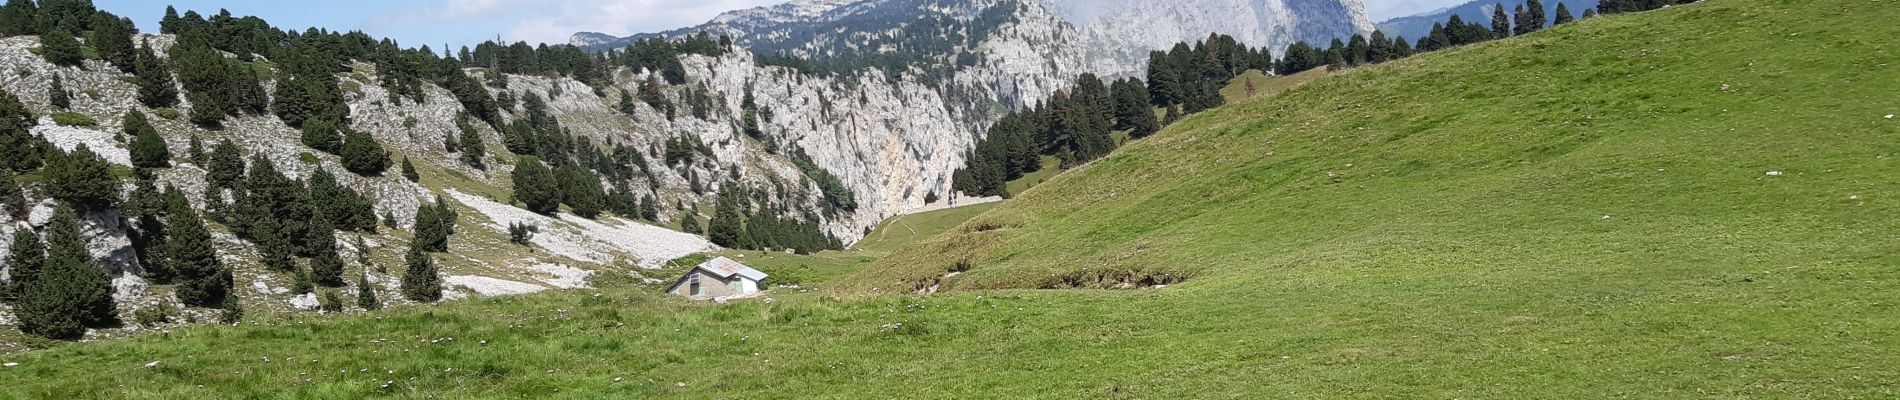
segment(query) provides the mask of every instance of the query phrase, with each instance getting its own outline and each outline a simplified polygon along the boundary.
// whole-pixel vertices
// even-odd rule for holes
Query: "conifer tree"
[[[0,166],[0,215],[10,215],[16,220],[24,220],[30,210],[27,206],[24,192],[17,181],[14,173],[9,169]]]
[[[569,206],[571,211],[578,216],[590,219],[596,218],[605,209],[605,194],[599,179],[592,171],[575,166],[564,166],[555,170],[556,177],[559,182],[563,203]]]
[[[1133,78],[1115,82],[1112,89],[1114,101],[1114,109],[1116,124],[1115,129],[1130,131],[1129,137],[1138,139],[1152,134],[1159,130],[1159,122],[1148,99],[1150,97],[1144,84],[1138,80]]]
[[[260,263],[273,270],[282,271],[296,271],[298,267],[294,259],[294,250],[290,241],[285,238],[276,218],[266,218],[252,222],[247,230],[252,238],[260,255]]]
[[[681,226],[681,230],[684,232],[699,235],[706,235],[701,225],[697,216],[691,213],[686,214],[682,215]]]
[[[39,169],[42,165],[42,149],[43,139],[29,131],[37,124],[37,119],[17,97],[3,89],[0,89],[0,168],[10,169],[17,172],[25,172]]]
[[[460,129],[462,133],[459,136],[459,149],[461,161],[473,168],[478,169],[484,169],[483,158],[486,152],[485,146],[480,135],[472,127],[464,121],[457,124],[465,127]]]
[[[414,239],[412,243],[412,248],[428,252],[443,252],[448,250],[448,238],[453,235],[458,218],[457,212],[447,204],[445,197],[438,196],[434,204],[424,204],[418,207],[414,223],[415,228]]]
[[[381,304],[376,295],[375,289],[367,279],[367,274],[362,274],[359,278],[356,284],[357,288],[357,306],[365,310],[376,310],[381,308]]]
[[[70,98],[70,92],[65,89],[63,84],[63,80],[60,74],[55,73],[48,91],[49,99],[49,104],[60,109],[70,109],[71,105]]]
[[[1511,21],[1510,16],[1505,13],[1502,3],[1496,3],[1493,8],[1493,13],[1491,23],[1491,30],[1494,36],[1498,38],[1503,38],[1511,36],[1512,32]]]
[[[243,178],[247,168],[240,148],[228,139],[224,139],[213,148],[208,160],[206,179],[212,183],[211,187],[225,189],[236,189]]]
[[[100,57],[123,72],[130,73],[135,71],[136,51],[130,38],[138,32],[131,19],[121,18],[108,12],[97,12],[92,14],[90,23],[92,31],[86,45],[94,49]]]
[[[307,245],[311,252],[310,269],[313,281],[317,285],[327,287],[341,287],[345,285],[343,275],[344,263],[338,254],[335,242],[335,229],[326,221],[319,219],[313,222],[309,241]]]
[[[177,297],[185,304],[193,307],[212,308],[224,305],[233,285],[233,277],[230,270],[223,265],[214,248],[209,233],[195,211],[186,206],[171,210],[166,223],[168,241],[165,245],[166,264],[176,273],[178,282]]]
[[[188,151],[187,156],[192,163],[201,167],[205,165],[209,154],[205,152],[202,141],[198,135],[194,133],[190,136],[188,144]]]
[[[1548,16],[1541,1],[1539,0],[1526,0],[1526,11],[1530,18],[1530,26],[1526,32],[1533,32],[1544,29],[1548,24]]]
[[[178,91],[170,67],[162,60],[158,58],[146,41],[141,41],[135,61],[135,74],[138,79],[138,99],[142,105],[152,108],[160,108],[176,106],[178,102]]]
[[[736,248],[743,247],[742,239],[745,235],[743,204],[739,202],[737,194],[729,192],[722,194],[708,230],[708,238],[716,244],[723,247]]]
[[[369,134],[351,129],[346,129],[341,155],[346,169],[357,174],[367,176],[374,176],[382,174],[389,167],[389,153],[375,140]]]
[[[552,172],[535,156],[521,156],[512,177],[515,199],[523,204],[525,209],[539,214],[550,215],[558,210],[560,201],[558,184]]]
[[[37,34],[39,30],[38,16],[39,11],[37,6],[33,0],[8,0],[4,6],[0,6],[0,37]]]
[[[32,285],[40,275],[45,265],[45,246],[38,235],[31,229],[18,229],[13,236],[6,261],[9,271],[9,279],[3,290],[0,290],[0,298],[10,303],[17,301],[24,293],[26,288]]]
[[[339,184],[334,175],[323,168],[318,168],[308,180],[309,199],[315,219],[325,221],[336,229],[370,233],[375,231],[377,223],[372,203],[364,196],[352,189]]]
[[[339,154],[342,148],[343,137],[338,133],[338,124],[334,121],[318,119],[305,121],[302,126],[300,140],[304,145],[316,150],[333,154]]]
[[[81,45],[77,40],[73,32],[64,26],[58,26],[40,35],[41,49],[41,56],[47,61],[56,65],[67,67],[81,67],[84,59],[81,51]]]
[[[80,143],[71,153],[55,153],[47,166],[45,191],[49,196],[87,210],[101,210],[110,207],[118,201],[119,197],[120,184],[117,177],[111,173],[110,165],[85,145]]]
[[[405,258],[406,269],[401,281],[401,289],[405,298],[415,302],[428,303],[440,300],[442,293],[441,279],[436,266],[430,255],[421,249],[412,247]]]
[[[407,180],[411,182],[419,182],[419,174],[415,167],[411,162],[408,157],[405,156],[402,160],[400,167],[402,176]]]
[[[1581,13],[1580,19],[1588,19],[1597,16],[1597,11],[1593,8],[1587,8]]]
[[[1555,12],[1556,12],[1553,25],[1560,25],[1569,23],[1575,20],[1574,16],[1564,3],[1560,2],[1557,5]]]
[[[53,339],[76,339],[82,336],[86,327],[100,327],[116,322],[116,306],[113,299],[110,281],[102,271],[90,266],[84,239],[79,235],[78,218],[73,208],[62,206],[56,212],[48,227],[48,250],[45,264],[41,272],[25,289],[15,310],[21,331],[26,334]]]
[[[142,116],[137,119],[140,124],[133,135],[133,139],[130,145],[130,157],[134,166],[141,168],[162,168],[169,167],[172,156],[166,143],[158,134],[153,126],[144,122],[143,114],[132,110],[128,115],[135,116]]]

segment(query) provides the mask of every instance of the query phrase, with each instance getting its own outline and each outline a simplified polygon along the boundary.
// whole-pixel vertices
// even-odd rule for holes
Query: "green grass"
[[[1900,123],[1881,117],[1899,111],[1900,75],[1892,70],[1900,10],[1857,0],[1716,0],[1649,13],[1600,17],[1535,34],[1330,75],[1291,91],[1199,114],[1094,163],[1064,173],[938,236],[899,249],[832,283],[828,293],[722,305],[691,303],[642,291],[565,292],[392,310],[369,317],[268,316],[239,327],[195,327],[2,357],[20,366],[0,371],[0,397],[41,398],[1233,398],[1892,398],[1900,394],[1900,314],[1893,310],[1900,266],[1900,180]],[[1126,276],[1186,276],[1161,290],[1033,290],[1049,284],[1114,283]],[[901,296],[927,280],[952,290],[929,296]],[[972,268],[946,279],[945,271],[962,260]]]
[[[1006,189],[1013,195],[1019,195],[1025,192],[1029,189],[1047,180],[1060,172],[1061,161],[1058,157],[1052,156],[1042,156],[1041,161],[1042,167],[1036,172],[1027,174],[1015,180],[1010,181],[1006,183]]]
[[[1238,103],[1252,98],[1269,97],[1293,89],[1329,74],[1327,68],[1321,67],[1285,76],[1270,76],[1258,70],[1249,70],[1230,81],[1228,85],[1221,89],[1221,93],[1228,103]],[[1251,95],[1247,89],[1248,82],[1255,84]]]
[[[84,114],[73,112],[58,111],[50,114],[55,123],[61,126],[88,127],[94,127],[98,126],[98,122],[91,117]]]
[[[768,286],[795,285],[803,289],[822,288],[828,283],[864,267],[890,252],[943,233],[971,218],[994,207],[999,203],[980,204],[894,217],[883,222],[861,241],[844,251],[824,251],[809,255],[802,255],[780,252],[727,250],[717,254],[730,257],[769,274]],[[663,276],[677,276],[677,274],[659,274]],[[697,264],[696,260],[683,264]]]

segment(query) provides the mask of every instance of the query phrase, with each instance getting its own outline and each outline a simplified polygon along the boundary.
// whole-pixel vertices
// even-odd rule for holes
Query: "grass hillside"
[[[940,236],[899,250],[832,284],[835,297],[803,296],[726,305],[696,304],[633,290],[573,291],[390,310],[367,317],[287,316],[230,327],[198,327],[6,356],[0,398],[631,398],[1890,398],[1900,394],[1900,314],[1892,288],[1900,283],[1900,164],[1899,97],[1897,8],[1863,0],[1714,0],[1650,13],[1596,18],[1530,35],[1330,75],[1295,89],[1199,114],[1085,167],[1064,172]],[[1170,283],[1164,290],[1034,290],[1045,287],[1117,287],[1124,283]],[[932,284],[950,290],[929,296],[898,296]]]

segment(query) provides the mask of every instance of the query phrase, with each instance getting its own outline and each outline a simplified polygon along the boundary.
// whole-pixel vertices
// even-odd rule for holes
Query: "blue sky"
[[[210,16],[222,7],[237,15],[256,15],[280,27],[320,26],[334,30],[362,30],[374,36],[394,38],[407,47],[427,44],[437,49],[445,43],[456,48],[499,36],[508,41],[564,43],[573,32],[596,31],[619,35],[658,31],[699,24],[725,11],[779,3],[785,0],[324,0],[310,1],[288,0],[94,0],[100,8],[134,19],[142,30],[154,31],[167,3],[176,6],[181,13],[191,9]],[[1365,0],[1374,22],[1461,3],[1466,0]]]

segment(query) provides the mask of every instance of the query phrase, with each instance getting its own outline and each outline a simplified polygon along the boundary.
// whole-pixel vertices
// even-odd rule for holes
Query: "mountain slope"
[[[197,328],[11,356],[0,393],[24,398],[435,396],[439,397],[1224,398],[1314,397],[1319,398],[1889,398],[1900,378],[1891,287],[1896,284],[1896,164],[1900,79],[1892,71],[1895,10],[1856,0],[1719,0],[1654,12],[1606,16],[1523,36],[1330,75],[1300,88],[1199,114],[1097,162],[1058,176],[962,226],[963,231],[908,250],[852,277],[860,300],[784,295],[771,304],[692,305],[644,292],[565,293],[396,310],[374,316],[286,319],[232,328]],[[894,297],[933,277],[946,290],[1085,282],[1086,273],[1137,270],[1187,277],[1160,290],[997,290]],[[970,268],[945,280],[943,272],[966,258]]]

